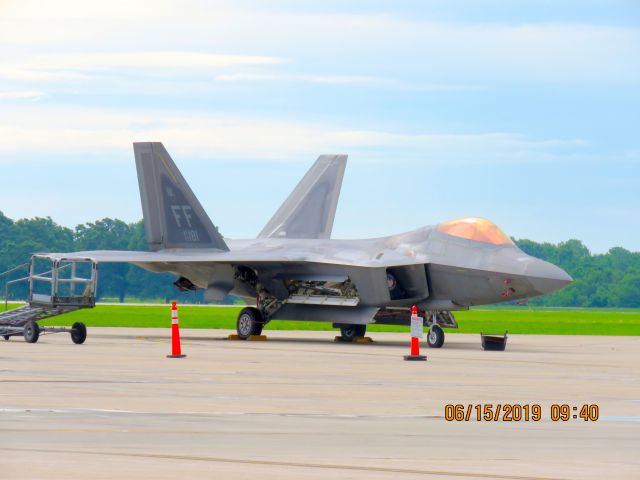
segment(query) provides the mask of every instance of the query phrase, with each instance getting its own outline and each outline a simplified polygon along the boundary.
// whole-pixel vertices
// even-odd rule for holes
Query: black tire
[[[366,325],[351,324],[346,326],[341,327],[341,335],[343,341],[351,341],[358,337],[364,337],[366,333]]]
[[[5,341],[9,341],[10,337],[10,335],[3,335],[3,337]]]
[[[72,329],[70,334],[72,341],[76,344],[83,344],[87,337],[87,329],[85,324],[81,322],[76,322],[72,325]]]
[[[38,324],[34,321],[29,321],[25,324],[23,332],[24,338],[27,343],[36,343],[38,340],[40,334],[40,330]]]
[[[236,326],[237,334],[240,339],[245,340],[249,338],[250,335],[261,335],[264,324],[263,318],[259,310],[253,307],[248,307],[241,310],[237,318],[237,322]]]
[[[445,336],[443,329],[437,325],[433,325],[427,333],[427,343],[429,347],[434,348],[440,348],[444,344]]]

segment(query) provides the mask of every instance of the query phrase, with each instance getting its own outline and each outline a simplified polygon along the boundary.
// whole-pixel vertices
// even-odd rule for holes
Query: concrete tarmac
[[[214,478],[237,479],[394,479],[437,478],[561,479],[640,478],[640,337],[510,336],[506,352],[482,352],[478,335],[448,335],[443,349],[424,349],[428,362],[406,362],[401,358],[409,351],[407,334],[373,333],[374,344],[334,344],[332,332],[266,331],[268,342],[225,341],[227,332],[216,330],[182,330],[184,359],[170,359],[169,329],[91,329],[85,345],[73,345],[66,333],[41,337],[37,344],[27,344],[19,337],[0,343],[0,479],[145,479]],[[450,404],[540,404],[543,414],[540,422],[476,421],[474,412],[469,421],[445,421],[445,405]],[[584,404],[598,404],[600,418],[593,423],[578,419],[553,422],[549,407],[554,403],[580,407]]]

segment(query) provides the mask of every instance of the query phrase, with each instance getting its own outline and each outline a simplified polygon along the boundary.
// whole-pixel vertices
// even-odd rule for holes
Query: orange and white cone
[[[410,355],[405,355],[403,360],[412,361],[426,361],[427,357],[423,355],[420,355],[419,348],[419,340],[423,334],[423,319],[419,316],[417,307],[414,305],[411,309],[411,344]]]
[[[171,304],[172,335],[172,354],[167,356],[167,358],[180,358],[187,356],[181,353],[181,347],[179,327],[178,311],[177,306],[177,302],[173,301]]]

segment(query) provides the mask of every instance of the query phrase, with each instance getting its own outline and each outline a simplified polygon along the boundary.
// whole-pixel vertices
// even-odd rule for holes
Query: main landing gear
[[[237,318],[237,322],[236,326],[237,334],[240,339],[245,340],[254,335],[261,335],[263,327],[265,323],[262,315],[258,309],[254,307],[248,307],[241,310]]]
[[[350,342],[359,337],[364,337],[366,332],[366,325],[352,324],[348,324],[350,325],[345,325],[340,327],[342,339],[343,341]]]

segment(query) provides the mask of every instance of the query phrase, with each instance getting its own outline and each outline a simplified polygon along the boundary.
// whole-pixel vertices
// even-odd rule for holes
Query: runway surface
[[[170,350],[169,329],[93,329],[85,345],[74,345],[66,334],[41,337],[38,344],[25,344],[20,337],[0,344],[0,479],[224,478],[259,479],[499,478],[503,479],[640,478],[640,337],[510,336],[506,352],[482,352],[478,335],[448,335],[443,349],[427,350],[428,362],[406,362],[401,359],[408,349],[407,334],[373,333],[374,344],[334,344],[332,332],[266,331],[268,342],[223,341],[228,332],[213,330],[182,331],[184,359],[165,359]],[[541,422],[476,421],[449,422],[444,419],[445,404],[541,404]],[[599,421],[550,421],[550,404],[580,405],[599,404]]]

